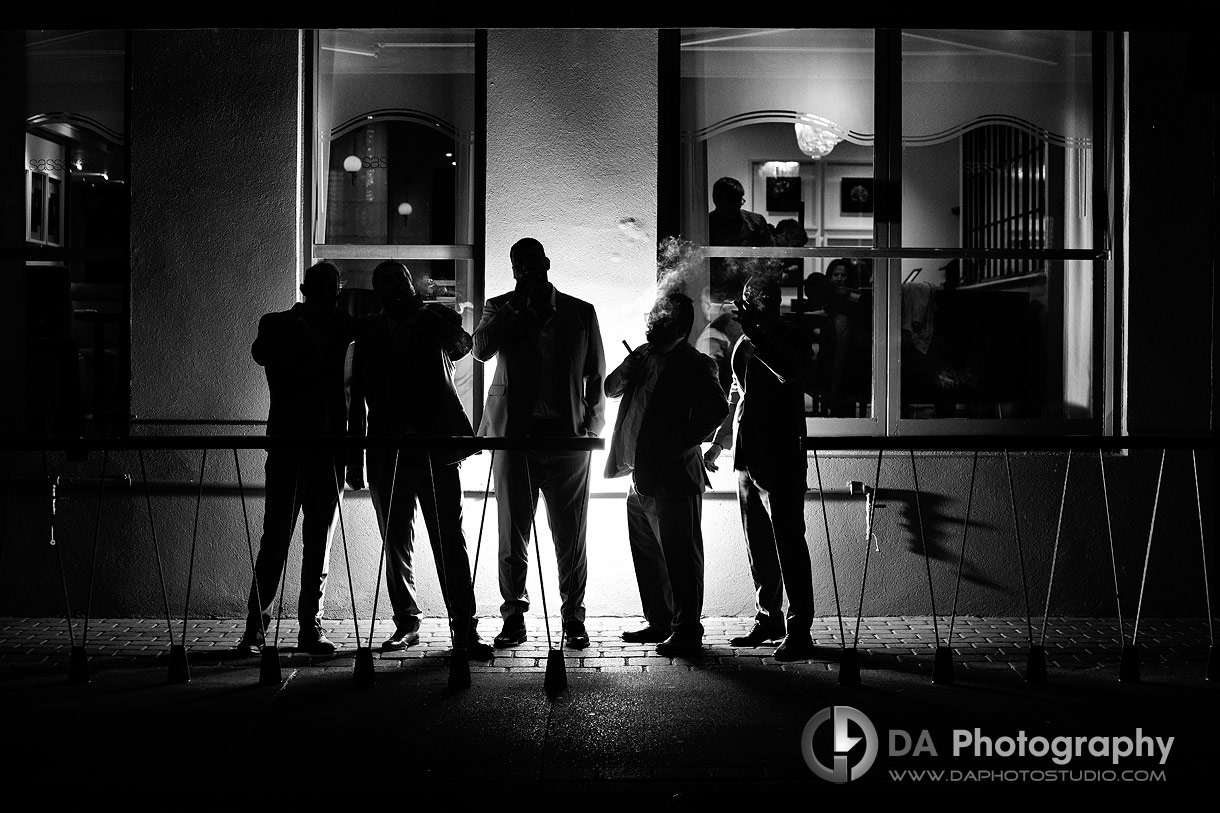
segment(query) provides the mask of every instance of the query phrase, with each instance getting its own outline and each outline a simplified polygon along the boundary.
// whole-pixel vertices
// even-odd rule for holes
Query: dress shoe
[[[681,634],[675,633],[656,645],[656,650],[659,655],[666,656],[680,656],[697,654],[702,651],[702,635]]]
[[[766,627],[760,622],[756,621],[750,632],[743,636],[732,638],[729,643],[735,647],[758,647],[763,645],[767,642],[781,639],[785,637],[785,631],[783,626],[775,627]]]
[[[466,646],[467,655],[469,659],[485,661],[494,659],[494,648],[483,641],[475,639],[468,642]]]
[[[511,646],[523,643],[527,640],[526,630],[523,624],[518,626],[506,623],[501,632],[493,638],[494,647],[499,648]]]
[[[316,656],[334,655],[337,649],[334,643],[325,637],[325,635],[320,634],[315,637],[299,638],[296,649],[297,652]]]
[[[648,626],[639,630],[625,631],[621,634],[621,638],[624,642],[631,643],[659,643],[667,639],[670,634],[669,630],[651,626]]]
[[[391,651],[399,651],[419,643],[420,638],[418,630],[409,630],[401,628],[396,628],[395,632],[389,638],[382,642],[380,648],[382,652]]]
[[[573,621],[564,624],[563,635],[565,644],[570,648],[577,649],[582,649],[588,647],[590,643],[589,637],[583,623],[578,621]]]
[[[810,634],[790,634],[784,638],[775,651],[774,659],[779,662],[789,662],[803,660],[808,660],[814,657],[816,653],[816,648]]]
[[[242,637],[236,648],[236,654],[240,657],[257,657],[261,655],[261,651],[265,641],[264,636],[247,631]]]

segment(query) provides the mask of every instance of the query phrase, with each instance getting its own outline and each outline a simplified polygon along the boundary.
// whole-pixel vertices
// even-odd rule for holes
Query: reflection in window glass
[[[1092,263],[1065,263],[1040,252],[1091,247],[1093,116],[1091,34],[1071,31],[905,30],[902,37],[903,244],[909,246],[959,247],[988,253],[955,260],[907,259],[901,260],[900,418],[937,418],[1065,420],[1092,417],[1093,301]]]
[[[1091,263],[1050,263],[1044,272],[990,283],[932,284],[917,272],[908,273],[901,285],[901,417],[907,419],[943,419],[948,418],[1057,420],[1089,417],[1092,370],[1091,322],[1065,322],[1055,317],[1064,307],[1062,299],[1090,298],[1079,286],[1091,271]]]
[[[807,414],[812,417],[872,417],[873,313],[874,309],[872,264],[870,260],[840,258],[826,261],[824,270],[811,273],[804,281],[802,291],[804,298],[792,303],[797,319],[813,341],[813,352],[807,377]]]
[[[961,218],[963,247],[971,248],[1047,249],[1050,241],[1050,223],[1062,218],[1063,206],[1062,189],[1048,184],[1050,147],[1044,141],[1009,125],[990,125],[967,132],[962,139],[962,195]],[[1042,260],[1028,258],[967,258],[961,262],[962,283],[968,284],[1035,273],[1042,270]],[[1061,151],[1056,153],[1055,176],[1062,176]]]
[[[365,124],[332,140],[326,210],[326,242],[332,244],[451,244],[455,242],[456,141],[437,127],[415,122],[384,121]],[[359,161],[359,169],[348,170]]]
[[[717,359],[726,392],[732,380],[728,359],[741,331],[732,314],[746,279],[760,276],[775,279],[781,285],[782,318],[800,327],[812,347],[804,384],[807,417],[874,417],[874,349],[871,262],[845,261],[851,276],[838,288],[829,287],[827,273],[833,257],[815,256],[809,249],[873,246],[873,31],[853,29],[805,29],[801,30],[690,28],[681,33],[682,230],[696,245],[705,247],[706,258],[683,269],[683,285],[699,307],[692,337],[697,347]],[[673,281],[672,267],[662,262]]]
[[[129,222],[130,200],[127,182],[127,32],[121,29],[25,30],[21,91],[11,97],[22,113],[25,125],[26,249],[65,248],[65,252],[32,251],[26,254],[24,287],[29,323],[25,350],[27,426],[30,431],[69,435],[125,434],[128,429],[130,390],[128,317],[130,296]]]
[[[317,52],[314,243],[320,245],[449,245],[470,243],[470,193],[474,115],[474,32],[468,29],[341,29],[319,31]]]
[[[910,246],[1065,249],[1092,247],[1088,212],[1091,202],[1093,88],[1090,32],[1036,31],[904,30],[902,36],[903,244]]]
[[[379,262],[392,258],[406,265],[425,300],[438,302],[459,312],[468,333],[475,329],[473,245],[475,93],[475,33],[473,29],[335,29],[318,31],[315,46],[315,132],[313,202],[313,260],[326,259],[340,267],[343,286],[340,304],[354,314],[368,314],[381,309],[372,289],[372,271]],[[481,401],[479,373],[469,356],[456,364],[455,383],[468,414],[476,419]]]
[[[466,292],[468,287],[464,281],[471,277],[470,261],[409,259],[402,261],[407,267],[413,283],[426,302],[435,302],[451,308],[461,315],[463,328],[472,334],[480,314]],[[344,259],[334,261],[340,270],[341,289],[339,306],[354,316],[367,316],[381,311],[381,303],[372,288],[373,270],[383,260],[379,259]],[[454,371],[455,385],[468,415],[473,415],[476,395],[474,381],[475,369],[473,357],[468,355],[456,362]]]
[[[858,30],[682,29],[681,36],[681,232],[707,254],[685,280],[709,327],[698,336],[732,344],[734,328],[725,316],[745,279],[762,273],[781,279],[784,315],[808,333],[812,350],[805,383],[807,427],[811,435],[865,432],[1054,431],[1068,421],[1098,418],[1100,347],[1094,320],[1105,264],[1092,256],[1097,222],[1092,192],[1097,142],[1091,31],[903,30],[893,36]],[[875,193],[897,190],[899,219],[875,219]],[[894,86],[874,88],[874,64],[899,65]],[[875,147],[902,146],[899,161],[875,161]],[[875,104],[901,115],[874,123]],[[717,190],[727,177],[737,184],[721,201]],[[945,423],[954,418],[969,419],[968,428]]]

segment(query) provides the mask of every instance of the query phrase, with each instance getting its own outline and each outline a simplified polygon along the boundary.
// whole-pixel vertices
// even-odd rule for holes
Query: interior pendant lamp
[[[839,142],[843,140],[842,131],[840,127],[829,120],[812,114],[802,114],[794,125],[798,146],[804,154],[814,159],[819,159],[828,155]]]

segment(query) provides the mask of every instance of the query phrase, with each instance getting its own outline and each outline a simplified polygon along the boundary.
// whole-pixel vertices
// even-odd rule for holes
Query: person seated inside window
[[[713,208],[708,215],[708,246],[768,247],[775,244],[772,227],[763,215],[743,208],[746,200],[744,186],[735,178],[726,176],[717,180],[712,187]],[[712,257],[709,264],[712,294],[715,301],[730,301],[739,297],[746,280],[766,267],[771,260],[766,258],[747,257]]]
[[[804,293],[808,303],[807,309],[814,317],[817,351],[810,374],[809,394],[824,404],[824,411],[833,417],[857,417],[857,403],[866,404],[870,401],[871,360],[869,355],[871,344],[870,310],[864,292],[851,284],[854,269],[850,259],[841,258],[831,261],[824,274],[815,271],[804,281]]]

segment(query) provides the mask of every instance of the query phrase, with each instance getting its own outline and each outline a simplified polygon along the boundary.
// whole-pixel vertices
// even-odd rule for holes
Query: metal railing
[[[1208,679],[1220,679],[1220,661],[1216,657],[1208,576],[1207,549],[1203,520],[1203,503],[1198,470],[1198,451],[1214,452],[1215,437],[1207,435],[1123,436],[1119,437],[1076,436],[1015,436],[993,437],[971,436],[805,438],[804,447],[809,451],[816,482],[812,492],[821,503],[822,523],[828,552],[842,647],[840,683],[847,685],[859,684],[858,652],[860,621],[864,614],[864,600],[876,499],[881,492],[880,473],[885,452],[906,452],[914,485],[915,528],[923,554],[931,615],[937,644],[932,680],[938,683],[953,683],[951,643],[971,522],[978,456],[983,451],[1001,453],[1005,463],[1012,528],[1020,563],[1028,640],[1027,682],[1045,682],[1045,656],[1046,620],[1050,615],[1068,486],[1074,459],[1081,460],[1086,452],[1095,452],[1101,478],[1109,549],[1120,632],[1124,642],[1121,655],[1120,680],[1139,680],[1138,636],[1150,554],[1156,524],[1166,457],[1170,450],[1189,452],[1192,466],[1200,543],[1203,555],[1204,588],[1211,645],[1207,669]],[[117,478],[105,474],[110,452],[137,451],[152,535],[160,569],[152,507],[143,459],[143,451],[197,449],[212,449],[232,449],[238,470],[238,486],[245,514],[244,494],[237,452],[242,449],[283,449],[322,448],[336,451],[358,448],[424,451],[439,449],[478,451],[496,451],[582,451],[590,453],[605,447],[603,438],[375,436],[358,437],[289,435],[276,436],[228,435],[137,435],[120,437],[0,437],[0,450],[10,451],[9,474],[5,492],[4,514],[0,516],[0,538],[3,534],[13,482],[13,461],[18,451],[39,451],[44,453],[57,449],[79,457],[91,451],[103,451],[102,474],[97,481],[99,489],[98,522],[105,485]],[[953,600],[947,635],[941,638],[927,544],[925,540],[916,451],[971,451],[970,477]],[[1131,642],[1126,644],[1126,631],[1119,593],[1119,583],[1103,451],[1161,449],[1152,514],[1144,556],[1138,603],[1131,629]],[[1009,452],[1039,450],[1066,452],[1067,462],[1064,473],[1040,638],[1035,636],[1033,624],[1034,613],[1025,571],[1025,557]],[[849,496],[863,496],[866,501],[865,559],[860,585],[855,634],[850,641],[842,622],[844,618],[825,499],[833,490],[822,485],[821,454],[833,450],[876,450],[876,473],[872,485],[850,483]],[[552,648],[549,621],[547,629],[548,646],[547,689],[565,686],[562,651]],[[167,598],[166,611],[171,640],[171,682],[189,681],[184,644],[174,644]],[[88,680],[84,640],[79,646],[73,638],[70,679]],[[372,679],[371,630],[369,647],[357,647],[357,682],[366,683]],[[469,686],[469,670],[463,658],[456,655],[451,659],[450,681],[457,686]],[[263,682],[278,681],[278,656],[264,659]],[[60,479],[48,475],[45,481],[50,489],[52,520],[52,546],[54,542],[54,504]],[[196,506],[196,534],[192,541],[191,568],[188,578],[187,610],[197,534],[198,502],[202,495],[202,472]],[[72,618],[61,561],[60,572],[71,637]],[[484,496],[484,513],[490,492],[490,473]],[[254,561],[247,520],[247,543],[251,548],[251,567]],[[532,527],[536,552],[538,543],[536,526]],[[164,577],[161,573],[163,598],[165,594]],[[341,493],[343,482],[335,483]],[[95,528],[94,547],[96,552],[97,536]],[[92,572],[89,589],[92,596]],[[342,529],[342,508],[339,517]]]

